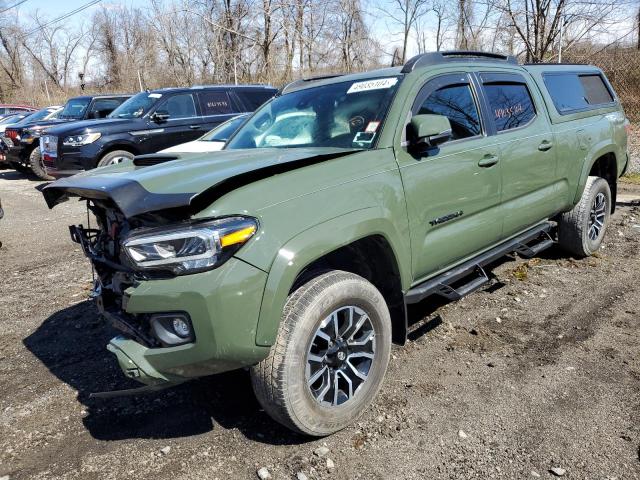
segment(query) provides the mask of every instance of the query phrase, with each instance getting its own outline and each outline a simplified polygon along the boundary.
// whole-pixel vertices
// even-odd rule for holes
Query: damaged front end
[[[145,355],[134,355],[142,348],[162,348],[163,342],[152,333],[151,314],[127,314],[128,288],[135,287],[143,280],[147,279],[148,275],[138,272],[128,264],[122,248],[121,239],[127,237],[132,228],[130,223],[116,207],[105,201],[87,199],[87,208],[94,214],[99,228],[86,228],[82,225],[73,225],[69,227],[71,239],[80,245],[85,255],[90,259],[95,276],[93,289],[90,294],[102,316],[122,334],[109,342],[108,350],[115,354],[122,370],[125,375],[147,385],[139,389],[100,393],[91,395],[102,397],[142,393],[181,383],[182,379],[168,377],[143,360]],[[134,227],[145,228],[144,222],[137,221]]]
[[[183,276],[209,272],[226,262],[257,231],[257,221],[253,218],[236,216],[213,219],[187,220],[175,216],[175,212],[147,213],[130,219],[126,218],[113,202],[105,199],[86,199],[88,208],[97,220],[97,228],[76,225],[69,227],[72,240],[81,245],[83,252],[91,261],[95,274],[94,287],[91,294],[100,313],[122,334],[110,341],[108,349],[115,354],[125,375],[147,385],[146,391],[183,382],[188,377],[201,375],[197,370],[192,372],[178,363],[189,363],[189,350],[173,355],[179,361],[154,363],[153,359],[159,359],[164,351],[173,353],[182,348],[195,350],[197,332],[192,320],[190,300],[193,296],[189,279],[181,283],[185,290],[178,301],[172,302],[170,296],[155,292],[155,285],[171,286],[171,281]],[[131,295],[141,292],[148,295],[162,297],[162,301],[147,303],[141,312],[139,307],[130,308]],[[119,392],[106,392],[98,396],[115,396]],[[121,394],[142,393],[138,388]],[[210,368],[224,369],[220,364]],[[197,351],[191,358],[198,359]],[[167,368],[159,367],[167,362]],[[171,306],[163,309],[161,304]],[[209,318],[208,314],[199,318]],[[201,345],[200,354],[204,351]]]

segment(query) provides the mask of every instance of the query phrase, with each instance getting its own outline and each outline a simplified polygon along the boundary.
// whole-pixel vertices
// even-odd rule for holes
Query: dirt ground
[[[485,290],[448,305],[423,304],[410,312],[414,330],[406,347],[395,347],[382,392],[356,425],[323,440],[313,440],[292,434],[269,419],[255,401],[245,371],[203,379],[152,395],[104,400],[88,399],[89,392],[137,386],[122,377],[114,358],[104,347],[114,333],[99,317],[87,297],[91,276],[88,263],[69,239],[67,224],[87,222],[82,203],[68,202],[49,212],[37,188],[42,184],[10,170],[0,170],[0,195],[7,215],[0,223],[0,361],[0,479],[256,479],[258,468],[266,468],[275,479],[310,479],[553,478],[552,468],[562,468],[566,479],[640,479],[640,283],[640,194],[640,187],[627,186],[599,255],[575,261],[555,248],[532,260],[507,259],[493,268],[498,281]],[[324,444],[330,451],[322,457],[313,452]]]

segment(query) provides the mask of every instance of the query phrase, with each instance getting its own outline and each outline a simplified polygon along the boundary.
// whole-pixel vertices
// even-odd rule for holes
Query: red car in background
[[[27,105],[15,104],[0,104],[0,117],[1,117],[7,114],[19,112],[34,112],[38,109]]]

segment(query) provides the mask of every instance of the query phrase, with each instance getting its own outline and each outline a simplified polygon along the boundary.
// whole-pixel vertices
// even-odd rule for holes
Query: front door
[[[502,219],[499,214],[501,191],[501,167],[498,147],[494,142],[495,136],[487,137],[486,129],[479,105],[477,92],[467,73],[439,76],[427,82],[419,91],[410,114],[437,114],[447,116],[451,124],[453,135],[451,140],[439,146],[421,153],[414,153],[406,144],[396,149],[402,179],[404,186],[409,216],[414,280],[419,280],[431,275],[486,248],[499,240],[502,233]]]
[[[159,131],[161,130],[161,134],[153,135],[149,151],[144,153],[152,153],[167,148],[194,140],[203,134],[201,126],[203,122],[197,111],[194,95],[191,93],[180,93],[169,97],[161,104],[157,108],[155,112],[169,115],[167,120],[161,123],[150,122],[151,127]]]

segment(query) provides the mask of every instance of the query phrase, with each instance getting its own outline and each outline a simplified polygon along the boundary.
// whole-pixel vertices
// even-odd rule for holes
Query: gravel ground
[[[0,170],[0,194],[7,214],[0,224],[0,358],[0,479],[256,479],[259,473],[276,479],[307,478],[399,479],[541,478],[640,479],[640,341],[638,337],[640,244],[640,190],[626,190],[600,254],[575,261],[554,248],[534,260],[507,259],[494,267],[498,281],[486,290],[449,305],[421,305],[410,314],[414,330],[406,347],[395,347],[383,391],[356,425],[323,440],[312,440],[292,434],[270,420],[254,400],[245,371],[198,380],[154,395],[105,400],[88,400],[89,392],[136,386],[122,377],[113,357],[103,348],[114,332],[101,321],[87,298],[91,277],[88,263],[68,237],[67,224],[87,222],[81,203],[70,202],[49,212],[37,190],[41,184],[13,172]]]

